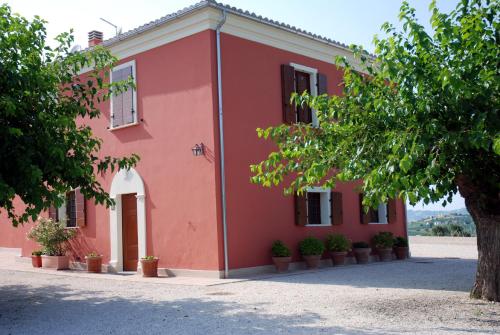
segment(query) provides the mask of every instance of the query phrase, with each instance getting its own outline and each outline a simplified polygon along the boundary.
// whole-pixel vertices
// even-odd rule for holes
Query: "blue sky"
[[[220,2],[265,16],[347,44],[360,44],[370,51],[374,50],[371,44],[374,34],[380,34],[380,26],[387,21],[398,25],[397,15],[401,4],[401,0],[306,0],[226,0]],[[38,15],[48,21],[48,37],[52,38],[59,33],[74,28],[76,43],[83,46],[87,46],[87,33],[92,30],[103,31],[105,39],[114,36],[114,28],[101,21],[102,17],[121,27],[126,31],[193,4],[197,0],[149,0],[145,1],[129,0],[89,0],[83,1],[41,0],[0,0],[9,4],[14,11],[26,17]],[[430,0],[413,0],[409,3],[416,9],[418,19],[428,28],[429,13],[428,8]],[[449,12],[456,6],[459,0],[438,0],[437,4],[442,11]],[[452,204],[447,206],[446,209],[464,208],[463,199],[456,195]],[[441,203],[425,206],[425,209],[442,209]],[[423,205],[417,205],[415,209],[423,209]]]

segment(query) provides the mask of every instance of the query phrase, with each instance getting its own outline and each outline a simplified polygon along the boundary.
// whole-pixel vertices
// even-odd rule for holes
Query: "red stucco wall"
[[[302,227],[294,225],[294,207],[293,198],[284,196],[281,188],[266,189],[249,183],[250,174],[249,165],[261,161],[273,148],[273,144],[269,141],[258,139],[254,130],[282,123],[281,88],[280,65],[292,62],[314,68],[328,76],[328,94],[341,94],[339,86],[342,75],[333,65],[222,33],[224,127],[225,133],[228,232],[229,240],[229,268],[249,267],[270,264],[270,246],[274,240],[281,239],[293,249],[294,257],[298,261],[298,242],[309,235],[321,238],[333,232],[342,233],[354,240],[369,240],[377,231],[391,231],[397,235],[405,236],[404,215],[404,207],[402,203],[397,204],[397,223],[386,225],[360,225],[358,195],[353,189],[353,184],[339,184],[337,190],[343,192],[343,202],[344,224],[339,226],[319,227]]]

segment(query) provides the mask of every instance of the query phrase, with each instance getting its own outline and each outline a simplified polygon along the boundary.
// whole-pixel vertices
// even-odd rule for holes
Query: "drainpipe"
[[[226,20],[227,14],[225,8],[222,11],[222,18],[216,28],[216,39],[217,61],[217,79],[218,101],[219,131],[220,157],[220,167],[221,189],[222,214],[223,234],[224,269],[224,278],[229,278],[228,257],[227,228],[226,205],[225,175],[224,143],[223,118],[222,93],[221,60],[220,35],[220,31]]]

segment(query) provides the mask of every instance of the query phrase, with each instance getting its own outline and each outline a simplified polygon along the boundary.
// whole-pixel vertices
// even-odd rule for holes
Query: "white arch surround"
[[[110,207],[110,241],[111,253],[109,265],[111,266],[112,270],[118,272],[123,271],[123,256],[122,233],[122,211],[121,194],[127,194],[136,193],[137,202],[138,248],[138,255],[139,259],[146,256],[146,224],[145,195],[144,184],[141,177],[133,167],[128,170],[124,169],[120,169],[113,178],[110,191],[110,197],[115,200],[115,206]],[[140,271],[140,262],[138,262],[138,271]]]

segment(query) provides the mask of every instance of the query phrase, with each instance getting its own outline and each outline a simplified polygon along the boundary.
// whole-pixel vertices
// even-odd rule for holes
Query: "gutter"
[[[222,85],[221,66],[222,68],[221,60],[220,31],[226,20],[227,14],[226,9],[222,9],[222,18],[216,28],[216,39],[217,61],[217,82],[218,104],[219,132],[220,160],[221,195],[222,211],[223,237],[224,267],[224,278],[229,278],[228,255],[227,230],[226,201],[225,178],[225,167],[224,144],[223,112],[222,99]]]

